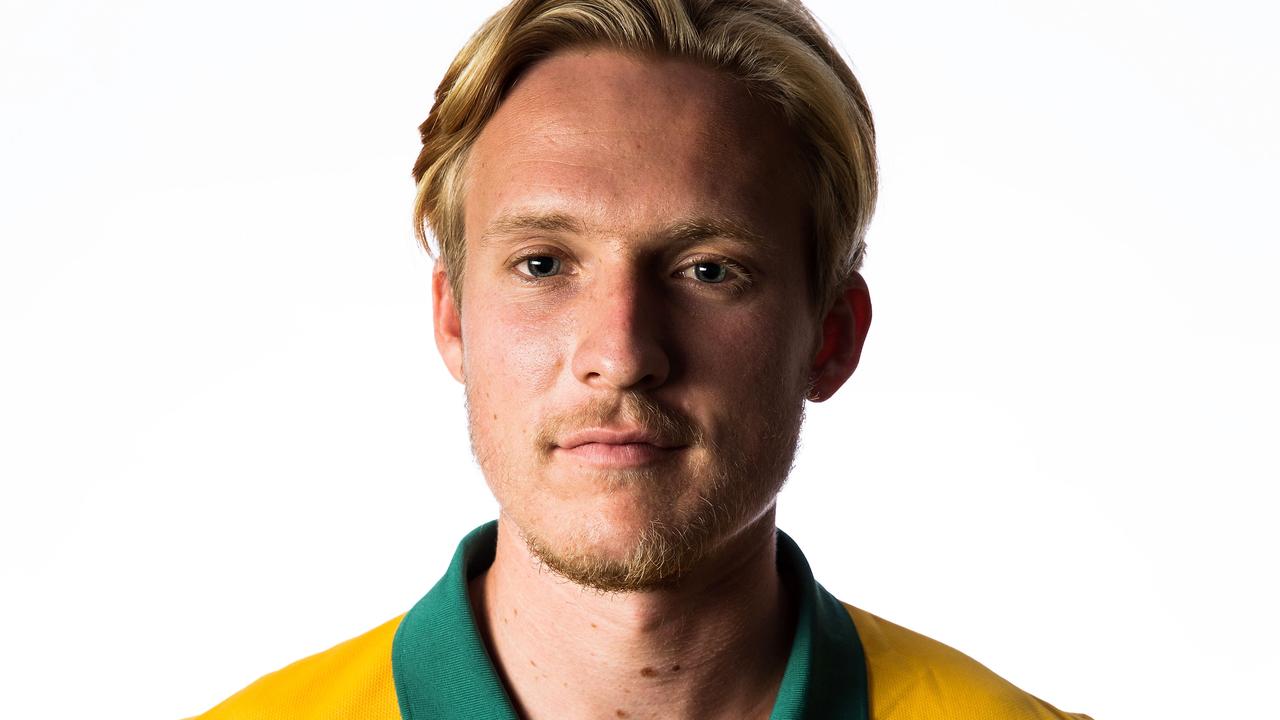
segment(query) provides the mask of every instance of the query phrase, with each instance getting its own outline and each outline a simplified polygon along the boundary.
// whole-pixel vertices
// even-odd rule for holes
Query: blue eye
[[[526,267],[530,276],[537,278],[553,276],[559,273],[561,267],[561,263],[559,259],[551,256],[543,256],[540,255],[528,257],[520,263]]]
[[[721,283],[728,277],[728,270],[724,264],[712,262],[699,262],[692,266],[693,274],[696,279],[702,282],[709,283]]]

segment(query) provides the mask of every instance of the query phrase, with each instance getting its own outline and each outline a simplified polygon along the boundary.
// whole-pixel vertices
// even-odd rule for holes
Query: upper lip
[[[557,445],[562,448],[569,449],[583,445],[593,443],[616,445],[638,443],[650,444],[662,448],[678,447],[677,444],[663,439],[657,434],[637,428],[590,428],[573,432],[561,438]]]

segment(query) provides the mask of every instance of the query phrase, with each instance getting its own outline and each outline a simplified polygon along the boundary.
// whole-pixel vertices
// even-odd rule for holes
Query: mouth
[[[642,430],[595,428],[569,434],[557,443],[553,453],[593,466],[619,468],[644,466],[669,459],[687,447]]]

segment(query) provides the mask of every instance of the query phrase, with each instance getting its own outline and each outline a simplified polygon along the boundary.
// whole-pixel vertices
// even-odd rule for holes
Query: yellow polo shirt
[[[270,673],[199,717],[203,720],[516,720],[515,712],[478,633],[467,595],[467,581],[491,565],[496,544],[496,523],[488,523],[463,539],[446,574],[411,611],[358,637]],[[796,635],[770,720],[816,720],[821,718],[865,720],[1088,720],[1087,716],[1065,713],[1011,685],[974,660],[949,647],[836,600],[815,581],[801,551],[787,535],[778,532],[778,566],[798,593]]]

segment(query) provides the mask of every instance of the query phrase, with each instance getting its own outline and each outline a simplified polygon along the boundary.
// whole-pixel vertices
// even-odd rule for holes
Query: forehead
[[[692,217],[718,216],[748,227],[762,235],[801,233],[806,215],[801,166],[794,134],[773,107],[751,95],[743,84],[722,72],[681,59],[594,49],[560,51],[534,65],[520,78],[483,130],[468,158],[465,215],[467,238],[477,237],[493,219],[514,214],[555,213],[579,218],[584,224],[620,234],[641,232],[657,224]]]

